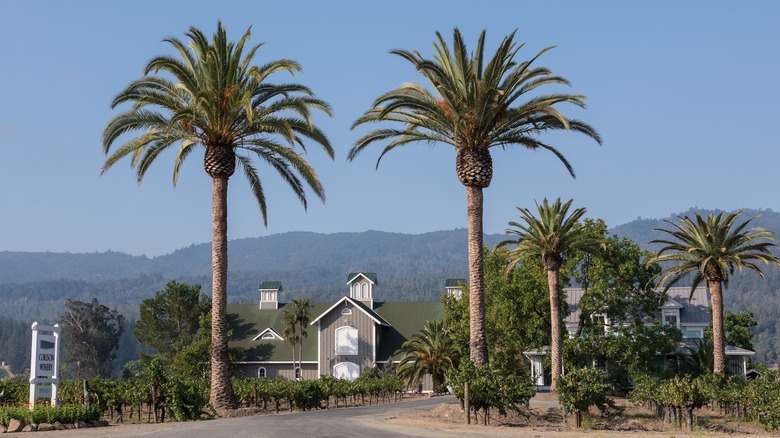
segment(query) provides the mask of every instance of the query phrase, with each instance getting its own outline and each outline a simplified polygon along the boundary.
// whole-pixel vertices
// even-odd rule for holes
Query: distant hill
[[[278,280],[283,282],[282,301],[298,297],[319,301],[334,300],[346,293],[346,273],[357,271],[377,272],[379,282],[376,299],[402,301],[437,300],[446,278],[467,278],[467,241],[465,228],[414,235],[373,231],[354,233],[321,234],[310,232],[291,232],[263,237],[232,240],[229,245],[228,297],[231,302],[254,302],[257,298],[257,287],[261,281]],[[0,295],[5,303],[0,308],[0,316],[28,323],[34,320],[53,322],[61,311],[65,298],[88,300],[93,296],[131,319],[137,315],[139,303],[162,288],[171,279],[202,284],[204,292],[210,293],[211,254],[209,243],[202,243],[180,249],[170,254],[151,258],[114,252],[85,254],[57,253],[0,252]],[[780,269],[767,268],[765,281],[751,273],[736,274],[725,294],[727,308],[733,311],[752,310],[760,323],[754,341],[757,352],[756,359],[777,363],[780,352],[780,295]],[[612,233],[635,241],[647,249],[649,240],[662,236],[654,228],[665,227],[664,219],[638,219],[611,229]],[[745,216],[763,215],[753,222],[780,235],[780,214],[769,210],[745,210]],[[491,247],[503,239],[505,235],[487,235],[484,242]],[[666,219],[676,221],[676,215]]]
[[[463,278],[467,276],[467,240],[465,228],[414,235],[373,231],[354,233],[321,234],[309,232],[291,232],[264,237],[233,240],[229,245],[229,270],[228,297],[233,302],[247,302],[257,300],[257,287],[262,280],[281,280],[285,293],[280,299],[298,297],[321,301],[333,300],[346,292],[347,272],[368,271],[378,273],[381,299],[405,301],[438,299],[446,278]],[[6,300],[7,306],[0,306],[0,316],[24,319],[40,319],[56,313],[64,298],[88,299],[94,296],[130,316],[137,312],[140,301],[151,296],[171,279],[201,284],[205,293],[210,293],[211,255],[210,243],[189,246],[167,255],[151,258],[112,252],[87,254],[0,252],[0,295]],[[492,246],[502,239],[502,235],[485,236],[485,243]]]

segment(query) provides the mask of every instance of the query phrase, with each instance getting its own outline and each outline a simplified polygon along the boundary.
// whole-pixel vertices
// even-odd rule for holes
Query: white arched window
[[[295,370],[295,378],[296,380],[300,380],[302,377],[302,372],[300,367],[296,367]]]
[[[348,316],[352,314],[352,313],[351,309],[347,308],[343,308],[341,312],[341,315],[346,316]]]
[[[259,367],[257,371],[257,377],[260,378],[265,378],[266,376],[266,368],[264,367]]]
[[[333,368],[333,376],[340,379],[344,379],[352,381],[358,378],[360,374],[360,370],[358,365],[354,363],[350,362],[343,362],[336,364]]]
[[[335,332],[336,355],[358,355],[358,331],[356,327],[348,326],[344,326],[336,329]]]
[[[367,283],[363,283],[362,286],[362,292],[361,297],[364,299],[368,299],[369,297],[368,289],[368,285]]]

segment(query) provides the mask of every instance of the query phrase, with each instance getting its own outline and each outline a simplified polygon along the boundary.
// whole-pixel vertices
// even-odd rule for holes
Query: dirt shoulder
[[[505,416],[491,412],[488,425],[465,425],[465,416],[459,402],[446,402],[430,410],[409,411],[383,420],[383,426],[401,433],[413,433],[429,436],[516,437],[520,438],[577,436],[582,437],[614,437],[632,435],[654,437],[707,437],[745,436],[756,437],[777,437],[778,434],[767,433],[760,425],[723,416],[706,409],[699,410],[697,419],[698,427],[690,433],[658,420],[651,412],[639,406],[635,406],[625,399],[614,399],[624,410],[620,416],[605,417],[596,412],[587,414],[583,421],[584,429],[576,430],[571,417],[565,419],[554,394],[540,392],[531,400],[527,409],[521,414],[511,412]]]

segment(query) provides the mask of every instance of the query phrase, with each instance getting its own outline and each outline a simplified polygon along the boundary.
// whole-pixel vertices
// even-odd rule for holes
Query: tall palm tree
[[[298,145],[305,153],[304,137],[320,145],[332,159],[333,149],[325,135],[311,122],[311,110],[321,110],[330,115],[330,108],[307,88],[297,84],[273,84],[266,81],[273,73],[301,71],[299,64],[291,60],[273,60],[259,67],[252,64],[260,43],[244,51],[251,34],[249,29],[238,42],[230,42],[221,21],[211,41],[198,29],[192,26],[186,34],[189,44],[175,38],[166,38],[180,56],[158,56],[149,61],[142,77],[134,81],[113,99],[112,108],[131,102],[133,107],[113,118],[104,130],[103,149],[108,156],[103,168],[103,173],[124,157],[129,156],[139,182],[160,153],[177,145],[173,173],[173,182],[175,187],[183,161],[200,148],[205,148],[203,166],[212,181],[212,258],[213,278],[211,403],[217,410],[237,407],[230,380],[227,344],[228,332],[226,313],[227,241],[227,196],[228,180],[237,166],[241,168],[259,205],[263,220],[267,224],[265,192],[257,169],[252,163],[252,156],[277,171],[306,208],[306,185],[324,201],[324,190],[314,170],[297,150]],[[115,142],[129,132],[141,133],[108,155]]]
[[[589,233],[580,220],[586,212],[586,208],[578,208],[569,213],[573,199],[564,203],[558,198],[551,205],[545,197],[541,205],[536,203],[538,218],[528,209],[518,207],[522,223],[513,221],[509,222],[510,229],[506,229],[506,234],[516,237],[500,242],[498,247],[516,244],[515,248],[510,251],[507,273],[520,261],[539,257],[547,273],[550,308],[551,336],[551,390],[555,390],[556,382],[562,371],[562,323],[559,272],[563,264],[565,255],[578,251],[593,253],[598,247],[601,239],[598,234]]]
[[[291,344],[292,352],[293,376],[295,375],[296,361],[296,356],[295,352],[297,344],[301,341],[301,337],[297,330],[298,325],[298,321],[296,317],[295,311],[288,308],[283,311],[282,318],[284,328],[282,334],[286,341]]]
[[[313,317],[311,310],[312,306],[309,300],[306,300],[297,298],[293,300],[293,310],[296,322],[298,323],[299,329],[299,338],[298,343],[299,353],[298,357],[299,363],[299,368],[302,368],[302,356],[303,340],[309,336],[306,330]]]
[[[547,68],[533,66],[534,61],[551,47],[546,48],[526,62],[514,59],[522,45],[514,43],[514,32],[504,38],[493,56],[485,63],[484,52],[485,30],[481,34],[474,52],[469,53],[457,27],[454,32],[452,51],[439,32],[434,47],[436,53],[433,60],[426,59],[418,51],[394,50],[390,52],[410,62],[434,89],[430,91],[421,84],[407,83],[378,97],[371,108],[353,124],[353,128],[368,123],[389,121],[400,123],[401,127],[374,130],[360,138],[349,152],[348,159],[352,160],[369,145],[379,142],[387,142],[377,161],[377,166],[384,155],[394,149],[411,143],[444,144],[452,146],[456,150],[455,167],[457,177],[466,189],[469,267],[470,337],[470,356],[476,367],[488,363],[485,323],[483,247],[483,189],[489,186],[493,172],[490,148],[516,145],[533,150],[548,150],[558,157],[573,177],[574,173],[570,164],[556,148],[539,139],[541,133],[558,130],[570,130],[583,133],[601,143],[598,133],[586,123],[565,117],[557,108],[561,103],[584,107],[585,96],[564,94],[538,95],[540,87],[569,83],[566,79],[555,75]]]
[[[449,337],[444,322],[440,320],[426,321],[422,330],[418,333],[413,334],[395,354],[402,354],[397,369],[397,373],[408,386],[415,384],[426,374],[431,374],[435,392],[440,391],[444,384],[444,379],[448,370],[455,367],[460,356],[460,352],[453,340]]]
[[[724,324],[722,286],[728,287],[729,275],[746,268],[754,270],[763,278],[763,273],[755,261],[780,267],[780,260],[769,251],[777,246],[774,234],[770,231],[757,227],[746,229],[756,217],[737,223],[743,211],[728,213],[710,214],[705,218],[694,212],[694,219],[678,216],[679,223],[664,220],[674,228],[670,230],[660,228],[656,229],[668,234],[670,239],[658,239],[650,242],[664,245],[649,263],[673,263],[665,269],[659,283],[666,290],[690,273],[694,274],[690,295],[705,280],[711,296],[713,337],[714,372],[724,375],[726,371]]]

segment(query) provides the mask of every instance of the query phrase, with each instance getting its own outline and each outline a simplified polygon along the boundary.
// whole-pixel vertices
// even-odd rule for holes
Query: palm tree
[[[567,118],[558,110],[559,103],[584,107],[585,96],[564,94],[540,95],[536,93],[540,87],[557,84],[568,85],[568,81],[545,68],[532,66],[536,59],[551,48],[546,48],[528,61],[516,61],[515,57],[522,46],[514,43],[514,32],[505,38],[492,58],[484,62],[485,30],[481,34],[475,51],[469,54],[460,32],[455,28],[452,51],[438,32],[434,60],[425,59],[416,51],[396,50],[390,51],[410,62],[431,84],[433,92],[418,83],[408,83],[384,94],[375,100],[372,108],[354,123],[353,128],[363,124],[387,121],[400,123],[402,127],[375,130],[360,138],[349,152],[348,159],[352,160],[370,144],[388,141],[377,161],[377,166],[384,155],[394,149],[411,143],[448,144],[456,150],[455,170],[459,180],[466,188],[469,267],[470,335],[470,356],[476,366],[487,365],[488,359],[485,324],[483,246],[483,189],[490,185],[493,170],[490,149],[496,147],[505,148],[514,144],[533,150],[543,149],[550,151],[558,157],[573,177],[574,173],[570,164],[557,149],[539,139],[539,135],[548,131],[569,130],[583,133],[600,143],[600,137],[593,128],[581,121]]]
[[[666,290],[690,273],[694,274],[690,295],[705,280],[711,296],[713,337],[714,373],[725,375],[726,368],[722,286],[728,287],[729,275],[734,273],[735,267],[740,273],[744,267],[754,270],[763,278],[763,273],[755,261],[780,267],[780,260],[770,253],[770,249],[777,246],[774,234],[770,231],[757,227],[745,229],[756,217],[736,224],[743,211],[728,213],[710,214],[705,218],[694,212],[694,218],[678,216],[679,223],[674,223],[668,220],[663,221],[674,227],[670,230],[656,229],[671,235],[671,240],[659,239],[650,242],[664,245],[650,263],[672,262],[664,271],[659,283]]]
[[[292,310],[288,308],[283,311],[282,320],[285,327],[282,334],[286,341],[291,344],[292,348],[293,377],[295,375],[296,361],[296,357],[295,350],[296,346],[301,339],[301,335],[297,332],[298,322],[294,309]]]
[[[307,204],[305,186],[324,201],[324,190],[314,170],[297,150],[298,145],[305,153],[304,137],[320,145],[332,159],[334,152],[327,138],[311,121],[311,109],[320,110],[330,115],[329,105],[314,97],[309,88],[296,84],[271,84],[266,81],[275,72],[300,72],[299,64],[291,60],[273,60],[259,67],[252,64],[260,44],[244,50],[250,36],[249,29],[238,42],[229,42],[221,21],[211,41],[198,29],[192,26],[187,34],[189,45],[173,37],[164,40],[173,46],[180,56],[158,56],[149,61],[142,77],[134,81],[113,99],[112,108],[131,102],[132,108],[116,116],[108,123],[103,136],[103,151],[108,155],[113,145],[123,134],[139,131],[140,135],[127,141],[107,157],[102,172],[106,171],[124,157],[129,156],[140,183],[153,161],[165,150],[177,145],[173,174],[174,187],[183,161],[201,147],[205,148],[203,166],[212,181],[212,259],[213,275],[211,403],[217,410],[237,407],[231,384],[227,346],[228,330],[226,314],[227,240],[227,196],[228,180],[237,166],[241,168],[259,205],[263,221],[267,225],[265,193],[257,169],[252,163],[252,156],[273,168],[292,189],[305,208]]]
[[[690,346],[686,348],[690,354],[680,356],[679,368],[682,374],[688,374],[697,377],[701,375],[712,373],[714,368],[714,345],[711,337],[704,338],[695,340],[695,348]]]
[[[511,221],[508,225],[513,229],[507,229],[506,234],[517,237],[500,242],[497,247],[516,244],[516,248],[510,250],[507,273],[518,263],[523,260],[539,257],[547,273],[550,305],[551,340],[551,390],[555,390],[556,381],[561,374],[562,366],[562,324],[559,274],[565,255],[578,251],[593,253],[601,241],[598,234],[589,233],[580,220],[586,212],[586,208],[578,208],[568,214],[573,200],[562,203],[559,197],[551,205],[545,197],[541,205],[536,203],[538,218],[528,209],[518,207],[522,223]]]
[[[306,330],[313,317],[311,310],[312,306],[309,300],[305,300],[297,298],[293,300],[293,310],[295,319],[299,326],[299,353],[298,357],[299,363],[299,368],[302,368],[302,356],[303,340],[309,336]]]
[[[420,333],[413,334],[395,354],[403,354],[397,368],[397,373],[409,387],[416,383],[426,374],[431,374],[434,387],[434,392],[438,392],[442,389],[447,371],[455,367],[460,356],[460,351],[448,334],[444,322],[440,320],[427,321]]]

